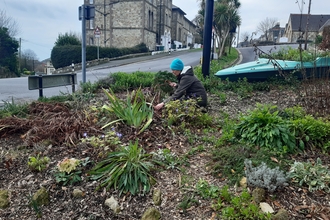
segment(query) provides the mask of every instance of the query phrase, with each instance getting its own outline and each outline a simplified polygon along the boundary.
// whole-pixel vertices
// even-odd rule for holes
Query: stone
[[[272,220],[289,220],[289,216],[288,212],[284,209],[280,209],[273,217]]]
[[[157,209],[153,207],[149,207],[144,213],[141,219],[142,220],[159,220],[161,218],[161,214],[160,213]]]
[[[248,178],[244,177],[240,180],[240,186],[244,188],[248,187],[247,186],[247,179]]]
[[[72,193],[72,194],[74,198],[80,198],[84,196],[84,192],[82,190],[78,189],[74,189]]]
[[[8,190],[0,190],[0,208],[3,209],[8,207],[9,205],[9,194]]]
[[[264,213],[274,213],[274,212],[273,208],[267,203],[264,202],[260,203],[260,205],[259,205],[261,209]]]
[[[110,197],[112,198],[110,198],[105,201],[105,205],[109,207],[113,210],[114,213],[118,214],[121,210],[117,200],[112,196]]]
[[[36,204],[40,206],[41,205],[48,205],[49,203],[49,195],[46,189],[46,188],[43,187],[37,191],[34,195],[33,194],[32,200],[37,203]]]
[[[265,201],[265,193],[266,193],[264,189],[262,188],[255,188],[252,193],[253,200],[257,203],[255,204],[258,204]]]
[[[156,206],[157,206],[161,205],[161,201],[162,203],[161,198],[161,191],[157,189],[155,191],[154,189],[153,196],[153,201]]]

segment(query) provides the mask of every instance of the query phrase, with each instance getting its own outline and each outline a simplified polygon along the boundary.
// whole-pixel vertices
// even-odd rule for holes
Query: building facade
[[[188,39],[183,37],[179,38],[175,38],[178,37],[172,33],[174,21],[173,20],[172,0],[85,0],[85,5],[93,5],[95,8],[95,18],[91,20],[86,20],[86,41],[87,45],[98,45],[104,47],[111,47],[122,48],[135,46],[144,42],[151,51],[161,48],[166,50],[170,48],[173,41],[178,39],[182,40],[182,44],[186,44]],[[187,18],[179,20],[184,28],[191,31],[192,34],[193,28],[189,27],[187,24],[193,25]],[[100,34],[96,36],[95,31],[96,27],[100,30]],[[182,32],[188,35],[187,30]],[[189,39],[193,44],[193,39]]]
[[[301,34],[306,31],[307,28],[308,37],[307,35],[307,40],[311,41],[315,41],[316,35],[318,35],[321,27],[330,19],[330,15],[314,15],[310,14],[308,17],[308,14],[290,14],[290,16],[287,24],[285,30],[285,35],[288,39],[288,42],[293,43],[295,43],[300,39],[304,40],[306,36]]]

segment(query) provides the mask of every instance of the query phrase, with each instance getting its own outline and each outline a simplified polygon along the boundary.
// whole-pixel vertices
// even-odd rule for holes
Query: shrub
[[[120,194],[123,192],[129,192],[134,195],[142,191],[145,192],[149,192],[151,184],[149,180],[154,180],[150,173],[150,169],[153,167],[153,163],[151,162],[149,154],[145,154],[143,148],[138,147],[138,143],[137,141],[133,144],[131,143],[127,146],[123,146],[117,151],[109,153],[106,159],[100,162],[89,172],[93,180],[101,180],[101,184],[98,188],[104,187],[109,188],[113,187],[119,190]]]
[[[272,169],[268,168],[266,164],[264,163],[257,167],[253,167],[251,161],[249,160],[245,160],[244,165],[245,163],[245,172],[247,180],[247,184],[252,185],[256,187],[268,189],[270,192],[274,192],[277,188],[283,185],[286,185],[287,180],[287,176],[283,173],[285,172],[279,170],[279,166],[274,169]]]
[[[235,130],[236,137],[248,143],[273,150],[277,150],[285,153],[289,152],[293,152],[296,150],[295,143],[295,137],[291,130],[291,126],[290,122],[282,119],[278,114],[279,113],[276,106],[265,105],[257,104],[257,108],[254,110],[249,112],[249,114],[240,118],[240,122],[237,126]]]
[[[203,113],[203,108],[198,107],[197,105],[197,101],[194,99],[189,99],[187,100],[177,100],[168,102],[165,106],[164,117],[165,118],[167,118],[167,121],[169,125],[180,125],[184,128],[186,124],[197,126],[208,126],[212,124],[213,122],[213,118],[209,115],[207,113]]]

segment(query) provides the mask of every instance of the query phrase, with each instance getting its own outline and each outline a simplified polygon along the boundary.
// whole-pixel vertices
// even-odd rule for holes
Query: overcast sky
[[[82,5],[83,0],[0,0],[0,9],[5,10],[7,15],[13,18],[19,24],[20,32],[16,37],[22,39],[22,51],[29,49],[35,52],[39,60],[43,60],[50,57],[51,50],[59,34],[68,32],[81,33],[81,23],[78,19],[78,7]],[[305,4],[301,4],[302,0],[240,0],[241,4],[240,13],[242,20],[242,25],[240,29],[240,33],[246,32],[251,33],[255,31],[259,22],[268,17],[277,19],[283,28],[287,24],[290,13],[300,13],[302,8],[303,13],[307,13],[308,9],[309,0],[304,0]],[[173,4],[179,7],[186,13],[186,17],[191,20],[196,16],[199,8],[199,4],[198,0],[172,0]],[[311,14],[330,14],[330,0],[312,0],[311,10]]]

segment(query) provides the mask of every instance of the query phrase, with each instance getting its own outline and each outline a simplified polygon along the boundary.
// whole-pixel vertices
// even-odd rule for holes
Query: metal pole
[[[214,0],[206,0],[206,6],[204,24],[204,30],[203,37],[204,35],[203,42],[203,48],[202,67],[202,72],[204,77],[205,77],[209,76],[210,66],[211,43],[212,34],[213,12],[214,4]]]
[[[82,82],[85,83],[86,81],[86,13],[85,4],[83,4],[82,7]]]

